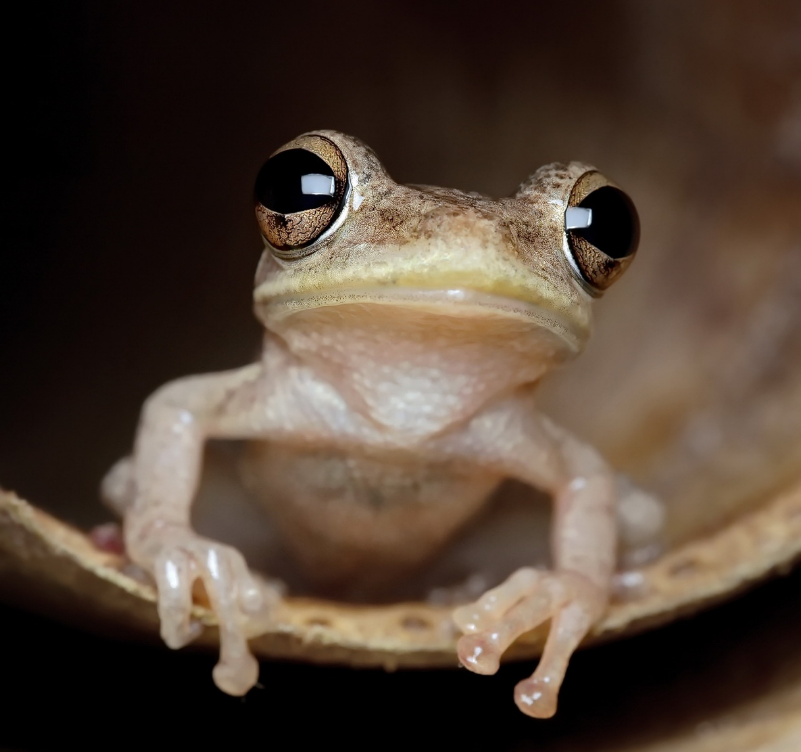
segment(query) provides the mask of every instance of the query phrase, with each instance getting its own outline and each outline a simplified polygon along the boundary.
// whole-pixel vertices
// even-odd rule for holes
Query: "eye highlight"
[[[301,256],[333,225],[342,210],[348,186],[348,170],[345,158],[333,142],[321,136],[310,135],[299,137],[277,151],[261,168],[255,186],[256,215],[263,236],[279,256],[286,258]]]
[[[335,195],[335,176],[330,167],[318,156],[304,149],[292,149],[278,153],[266,162],[260,171],[256,181],[255,194],[258,202],[267,209],[280,214],[286,214],[315,209],[325,206]]]
[[[639,241],[639,219],[633,203],[627,195],[596,171],[590,171],[579,178],[572,190],[565,216],[565,227],[572,264],[580,277],[590,288],[590,292],[599,295],[619,278],[628,266],[636,253]]]

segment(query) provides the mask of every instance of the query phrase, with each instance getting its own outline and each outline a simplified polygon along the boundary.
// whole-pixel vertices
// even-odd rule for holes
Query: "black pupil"
[[[592,210],[592,219],[590,227],[572,230],[611,258],[618,259],[628,256],[636,250],[639,240],[639,221],[635,207],[627,195],[617,188],[606,186],[591,192],[578,206]]]
[[[282,152],[272,157],[263,165],[256,180],[255,191],[256,198],[263,206],[277,213],[286,214],[318,208],[334,201],[334,190],[329,191],[328,186],[335,187],[334,173],[324,160],[312,153],[303,149],[290,149]]]

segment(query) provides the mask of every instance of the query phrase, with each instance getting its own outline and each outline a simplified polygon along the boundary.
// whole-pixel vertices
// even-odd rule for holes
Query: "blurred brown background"
[[[567,4],[408,3],[380,6],[370,3],[76,3],[31,6],[5,31],[11,39],[7,117],[18,132],[7,142],[1,287],[0,476],[4,485],[81,524],[99,519],[95,488],[106,467],[129,449],[139,407],[146,394],[171,377],[240,365],[254,357],[260,336],[250,311],[250,288],[261,245],[250,206],[253,177],[266,156],[297,133],[322,126],[356,134],[374,147],[395,179],[506,195],[540,163],[578,158],[598,165],[628,189],[639,204],[644,228],[641,255],[628,278],[599,305],[599,334],[582,363],[569,371],[562,403],[586,396],[587,375],[617,383],[668,336],[659,324],[701,297],[705,316],[725,323],[732,296],[717,273],[729,270],[719,217],[764,212],[801,174],[801,10],[795,2],[582,2]],[[591,403],[571,422],[620,462],[604,410],[622,413],[615,400]],[[758,232],[796,231],[785,206],[781,227],[764,216]],[[768,247],[743,254],[776,257]],[[657,272],[664,284],[645,285]],[[625,435],[643,434],[634,424]]]
[[[81,525],[108,517],[97,501],[97,483],[111,463],[129,449],[141,400],[157,386],[176,376],[238,366],[255,356],[260,333],[250,311],[251,282],[261,247],[251,208],[252,181],[263,161],[276,147],[304,130],[332,127],[358,136],[373,146],[395,179],[506,195],[541,163],[572,158],[594,163],[628,190],[641,210],[643,241],[636,265],[598,307],[598,333],[583,359],[547,389],[549,410],[604,449],[614,461],[669,496],[679,487],[696,509],[713,487],[735,487],[743,505],[797,470],[799,386],[801,285],[801,5],[793,0],[752,3],[744,0],[448,3],[98,2],[71,1],[22,5],[4,26],[5,119],[15,134],[5,140],[0,289],[0,484]],[[780,666],[782,641],[771,632],[778,619],[801,626],[801,613],[778,611],[797,591],[798,577],[709,616],[695,634],[685,625],[577,658],[573,714],[546,726],[512,720],[511,677],[496,680],[487,722],[511,724],[513,740],[495,748],[571,749],[569,719],[588,717],[587,739],[625,723],[603,720],[621,701],[620,717],[641,719],[642,700],[624,699],[626,687],[650,687],[665,704],[681,692],[678,640],[699,639],[693,666],[732,624],[746,623],[743,636],[725,640],[707,683],[726,675],[733,704],[750,695],[759,666]],[[9,615],[13,640],[64,640],[62,651],[88,651],[87,683],[127,681],[102,674],[109,661],[120,660],[136,674],[138,659]],[[363,700],[373,692],[416,693],[423,679],[279,670],[282,681],[321,682],[331,693],[343,681]],[[191,669],[173,676],[177,694],[238,717],[230,701],[192,688]],[[737,645],[768,642],[778,652],[758,665],[738,663]],[[54,700],[30,686],[22,657],[10,675],[46,712]],[[433,680],[432,704],[445,692],[470,692],[465,676]],[[614,673],[612,696],[595,706],[593,678]],[[271,690],[254,701],[267,720],[283,700]],[[691,700],[676,717],[689,724],[706,722]],[[50,650],[46,659],[55,671],[81,671]],[[148,671],[171,671],[159,656],[143,659]],[[695,519],[681,530],[696,532],[713,521]],[[745,423],[739,406],[759,404]],[[706,470],[721,456],[733,457],[713,472]],[[119,688],[128,703],[134,689]],[[642,667],[654,656],[654,672]]]

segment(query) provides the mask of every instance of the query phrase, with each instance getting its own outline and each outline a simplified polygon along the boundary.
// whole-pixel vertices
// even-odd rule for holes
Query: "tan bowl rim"
[[[0,491],[0,594],[5,600],[99,632],[155,639],[159,633],[155,589],[127,574],[125,558],[98,550],[86,535],[13,494]],[[715,533],[680,546],[649,565],[623,575],[623,580],[633,584],[625,599],[615,600],[587,640],[587,645],[639,632],[704,608],[745,589],[774,572],[787,572],[801,553],[801,480],[756,510],[740,516]],[[262,658],[291,658],[314,662],[388,668],[456,666],[455,642],[459,635],[450,618],[451,608],[418,602],[383,605],[356,605],[309,598],[287,597],[276,616],[274,626],[250,640],[253,651]],[[540,628],[522,636],[506,654],[506,661],[539,656],[547,628]],[[208,647],[218,645],[213,612],[201,606],[195,606],[194,616],[207,627],[197,644]]]

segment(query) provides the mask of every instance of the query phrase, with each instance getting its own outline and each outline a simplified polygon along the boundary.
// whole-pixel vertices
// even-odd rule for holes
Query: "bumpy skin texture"
[[[245,641],[271,619],[280,594],[251,573],[237,550],[198,536],[190,527],[190,510],[200,475],[204,441],[210,438],[253,439],[244,480],[264,501],[300,562],[327,582],[380,580],[420,566],[472,517],[504,478],[514,478],[551,493],[554,501],[553,572],[523,569],[473,604],[457,609],[453,618],[464,633],[457,648],[463,665],[478,673],[495,673],[502,652],[522,633],[549,619],[552,625],[545,652],[535,675],[518,686],[515,699],[522,711],[538,718],[554,714],[559,687],[572,652],[606,608],[615,561],[618,509],[627,508],[628,537],[644,546],[654,531],[653,500],[621,483],[599,454],[552,424],[534,406],[535,385],[548,370],[578,354],[590,331],[590,298],[574,276],[566,255],[564,214],[573,184],[591,168],[577,163],[540,168],[511,198],[497,200],[453,190],[396,185],[367,146],[344,134],[320,131],[338,146],[348,163],[351,188],[340,225],[297,259],[282,259],[265,249],[256,277],[255,309],[266,330],[262,360],[239,370],[180,379],[161,388],[145,404],[132,457],[117,464],[104,483],[105,494],[124,514],[125,543],[132,559],[153,573],[158,585],[162,635],[171,648],[191,642],[198,628],[190,621],[193,583],[200,579],[220,622],[221,656],[213,675],[220,689],[241,696],[257,681],[257,667]]]

